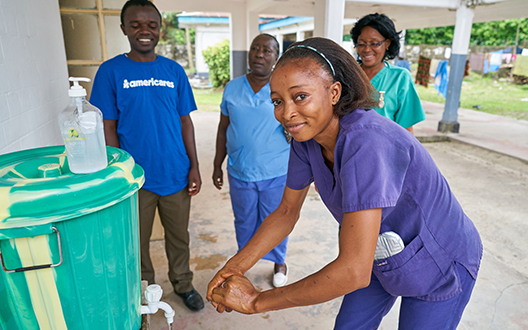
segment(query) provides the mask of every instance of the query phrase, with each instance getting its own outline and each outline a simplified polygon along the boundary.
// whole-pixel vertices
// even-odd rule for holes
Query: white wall
[[[230,34],[228,25],[224,26],[213,26],[209,27],[203,26],[195,26],[195,35],[196,69],[197,72],[210,72],[207,65],[201,52],[207,48],[207,47],[214,46],[219,43],[226,39],[230,39]]]
[[[25,149],[62,143],[56,116],[68,103],[68,76],[58,0],[0,0],[0,154]]]

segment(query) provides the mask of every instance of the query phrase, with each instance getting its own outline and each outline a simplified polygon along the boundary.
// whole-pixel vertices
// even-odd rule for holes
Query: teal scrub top
[[[412,76],[409,71],[403,68],[394,66],[384,61],[385,65],[372,79],[371,82],[376,89],[380,92],[380,107],[374,109],[380,114],[394,121],[403,127],[408,128],[426,119],[425,114],[413,82]]]

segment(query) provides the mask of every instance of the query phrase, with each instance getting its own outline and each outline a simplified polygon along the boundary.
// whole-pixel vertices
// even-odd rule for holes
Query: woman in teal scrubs
[[[400,37],[392,21],[385,15],[376,13],[365,16],[359,20],[351,30],[352,39],[355,45],[359,57],[358,61],[361,67],[380,94],[377,112],[392,120],[413,133],[413,126],[425,119],[425,114],[409,71],[389,64],[386,60],[394,59],[399,54],[400,46]]]

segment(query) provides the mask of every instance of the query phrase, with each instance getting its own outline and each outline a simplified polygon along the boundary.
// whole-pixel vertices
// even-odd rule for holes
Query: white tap
[[[141,314],[154,314],[160,309],[165,311],[164,317],[165,316],[170,329],[173,322],[175,313],[169,304],[160,301],[163,292],[160,286],[156,284],[151,284],[153,285],[149,285],[145,291],[145,297],[148,304],[141,306]]]

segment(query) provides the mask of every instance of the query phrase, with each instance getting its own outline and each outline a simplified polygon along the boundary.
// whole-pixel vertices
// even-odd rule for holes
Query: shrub
[[[205,61],[209,68],[209,74],[213,87],[224,87],[228,83],[230,79],[229,50],[229,40],[226,39],[214,46],[209,47],[202,52],[204,57]]]

